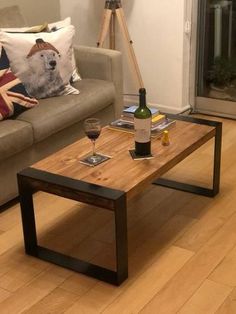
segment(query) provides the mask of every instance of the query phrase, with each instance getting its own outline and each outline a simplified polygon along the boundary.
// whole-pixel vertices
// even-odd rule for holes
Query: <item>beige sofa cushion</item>
[[[25,21],[22,15],[21,14],[18,6],[8,6],[10,7],[1,8],[0,11],[0,15],[1,17],[0,22],[0,26],[1,28],[14,27],[22,27],[26,25]]]
[[[102,109],[110,105],[114,102],[115,94],[114,84],[111,82],[93,79],[84,79],[75,83],[74,86],[80,90],[80,95],[73,95],[56,97],[40,100],[38,106],[28,111],[23,113],[16,118],[19,120],[28,122],[32,125],[34,137],[34,142],[38,142],[59,131],[92,115]]]
[[[9,119],[10,120],[5,120],[0,122],[0,161],[1,161],[11,156],[20,152],[29,147],[33,144],[33,134],[31,125],[29,123],[22,121],[13,120]]]

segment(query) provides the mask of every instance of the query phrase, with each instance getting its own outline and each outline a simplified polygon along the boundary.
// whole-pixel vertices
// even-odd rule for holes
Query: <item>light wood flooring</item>
[[[19,204],[15,205],[0,214],[0,314],[30,313],[83,314],[97,313],[118,314],[126,313],[159,314],[177,313],[186,314],[236,314],[236,121],[218,118],[210,118],[216,120],[223,121],[223,133],[221,191],[215,198],[208,198],[152,185],[140,195],[130,201],[128,213],[129,261],[129,278],[118,288],[59,267],[24,254]],[[114,229],[112,213],[98,208],[91,207],[44,193],[37,193],[35,197],[38,235],[41,244],[100,264],[114,268]],[[210,141],[167,174],[172,178],[196,183],[207,184],[211,183],[213,142]]]

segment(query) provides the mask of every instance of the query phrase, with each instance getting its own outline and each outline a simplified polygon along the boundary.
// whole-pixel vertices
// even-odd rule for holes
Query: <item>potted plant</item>
[[[216,57],[212,66],[208,74],[208,80],[210,83],[211,88],[223,91],[229,87],[231,83],[236,77],[236,63],[234,59],[230,59],[223,57]]]

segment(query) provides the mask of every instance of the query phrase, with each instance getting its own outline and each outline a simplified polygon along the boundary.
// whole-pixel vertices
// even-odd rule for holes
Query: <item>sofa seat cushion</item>
[[[59,131],[84,119],[93,115],[97,112],[110,105],[114,102],[115,96],[115,89],[113,83],[107,81],[92,79],[84,79],[73,84],[74,87],[80,90],[80,95],[73,95],[56,97],[39,100],[39,106],[23,113],[17,117],[17,120],[25,121],[31,123],[32,125],[34,137],[34,141],[38,142]]]
[[[0,122],[0,161],[1,161],[21,151],[29,147],[33,144],[33,135],[32,128],[30,124],[23,121],[20,121],[8,119]]]

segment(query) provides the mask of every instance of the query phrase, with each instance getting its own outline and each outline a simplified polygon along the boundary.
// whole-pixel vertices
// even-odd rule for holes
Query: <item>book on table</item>
[[[159,110],[158,109],[153,107],[148,107],[151,111],[152,115],[151,134],[151,135],[157,137],[155,136],[161,135],[163,131],[172,127],[175,123],[175,121],[173,120],[168,119],[165,114],[161,114]],[[125,108],[122,113],[121,118],[117,120],[110,123],[110,128],[117,129],[123,131],[134,133],[134,113],[135,111],[138,107],[138,105],[132,105],[132,106]]]
[[[138,105],[133,105],[123,109],[123,111],[121,116],[121,120],[122,120],[128,123],[134,123],[134,113],[138,107]],[[160,113],[159,109],[158,109],[154,107],[149,107],[150,110],[152,114],[152,126],[157,124],[161,122],[164,122],[165,118],[165,115]]]
[[[133,117],[134,115],[134,113],[138,107],[138,105],[133,105],[129,107],[124,109],[123,112],[123,116],[128,117]],[[158,115],[160,113],[158,109],[153,107],[149,107],[150,110],[152,114],[152,116]]]
[[[164,114],[159,114],[152,116],[152,126],[156,126],[156,125],[165,121],[166,117]],[[134,124],[134,117],[129,117],[122,115],[120,119],[125,122],[127,123]]]

